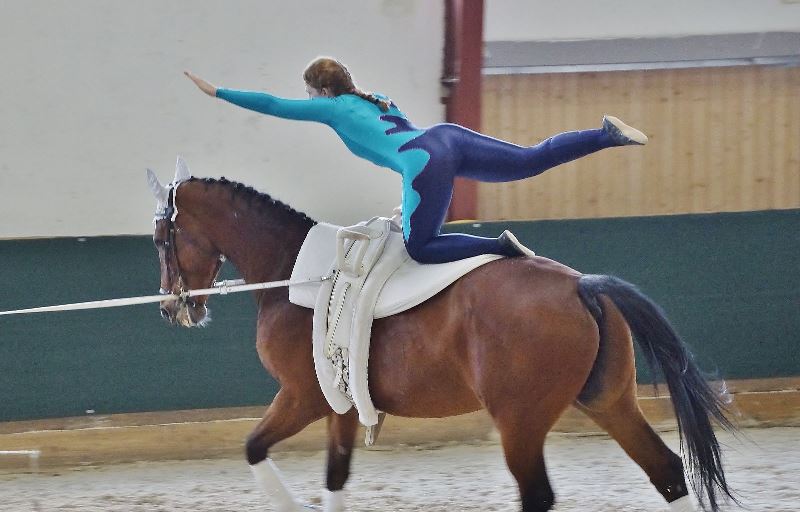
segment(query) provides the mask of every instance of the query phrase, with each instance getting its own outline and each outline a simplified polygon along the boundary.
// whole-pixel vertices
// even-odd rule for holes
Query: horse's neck
[[[237,269],[247,283],[289,279],[292,270],[301,246],[308,230],[295,230],[281,229],[273,222],[266,226],[246,226],[239,225],[231,227],[238,236],[236,242],[227,249],[226,256]]]
[[[308,221],[276,208],[274,212],[267,211],[261,212],[243,205],[235,203],[227,207],[226,214],[207,219],[204,224],[211,227],[212,241],[221,252],[236,268],[247,283],[271,281],[288,279],[302,244],[310,228]]]

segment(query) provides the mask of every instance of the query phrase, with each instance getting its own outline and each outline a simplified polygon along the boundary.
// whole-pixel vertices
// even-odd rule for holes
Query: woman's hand
[[[215,86],[200,78],[188,71],[184,71],[184,74],[195,83],[199,89],[209,96],[216,97],[217,88]]]

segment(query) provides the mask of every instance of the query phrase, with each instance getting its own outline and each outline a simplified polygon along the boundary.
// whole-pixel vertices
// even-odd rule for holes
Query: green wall
[[[160,318],[157,304],[99,310],[0,317],[0,421],[7,420],[83,415],[92,408],[97,414],[261,404],[270,402],[278,387],[261,366],[255,350],[255,305],[249,293],[211,299],[212,321],[207,328],[188,329],[172,326]],[[0,242],[0,259],[3,263],[0,310],[158,293],[159,273],[157,256],[150,236],[36,240]],[[225,278],[235,277],[227,268]]]
[[[661,304],[698,357],[702,367],[726,378],[752,378],[800,375],[800,210],[612,219],[461,224],[447,229],[494,236],[508,227],[539,254],[555,259],[586,273],[610,273],[634,283]],[[157,304],[102,310],[0,317],[0,421],[83,415],[91,408],[96,414],[266,404],[278,388],[259,363],[254,345],[255,307],[250,294],[236,294],[211,299],[213,321],[208,328],[190,330],[170,326],[159,317]],[[158,264],[150,236],[0,241],[0,310],[110,298],[152,294],[158,289]],[[224,278],[234,277],[232,270],[226,267]],[[643,370],[641,381],[650,378]]]

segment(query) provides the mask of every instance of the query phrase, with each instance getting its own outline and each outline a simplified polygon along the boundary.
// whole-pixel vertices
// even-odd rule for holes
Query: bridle
[[[179,291],[178,304],[196,307],[197,303],[188,295],[189,289],[185,284],[181,270],[176,243],[176,233],[178,229],[175,223],[179,211],[176,202],[177,190],[182,181],[169,183],[167,201],[163,209],[156,212],[153,222],[167,221],[167,239],[164,244],[165,248],[164,261],[168,277],[174,275]],[[213,285],[226,259],[224,255],[220,253],[209,288]],[[159,288],[159,293],[163,295],[171,295],[173,291]],[[172,271],[174,265],[174,274]]]

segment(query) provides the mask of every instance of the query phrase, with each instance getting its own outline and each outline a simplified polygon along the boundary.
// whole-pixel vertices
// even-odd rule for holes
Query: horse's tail
[[[727,394],[715,392],[705,380],[687,347],[670,324],[661,308],[631,284],[615,277],[602,275],[584,275],[579,278],[578,291],[583,302],[602,327],[603,305],[598,296],[603,295],[609,298],[620,311],[643,352],[650,369],[663,373],[671,396],[681,439],[681,451],[685,454],[691,484],[702,504],[705,495],[712,511],[718,511],[717,494],[719,490],[735,501],[727,484],[721,460],[720,446],[713,429],[711,419],[728,430],[735,429],[724,415]]]

